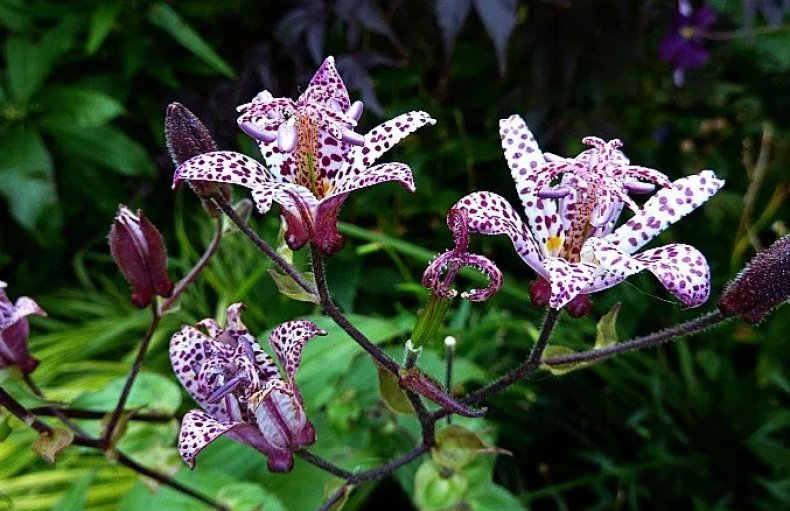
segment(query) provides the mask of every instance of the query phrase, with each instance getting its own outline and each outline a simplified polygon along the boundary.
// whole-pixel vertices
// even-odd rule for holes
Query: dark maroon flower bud
[[[16,366],[25,374],[32,372],[38,365],[39,361],[31,356],[28,347],[29,325],[27,316],[34,314],[43,316],[47,314],[29,297],[19,297],[14,304],[9,299],[4,290],[6,283],[0,280],[0,369],[11,366]]]
[[[580,294],[573,298],[565,307],[565,309],[570,316],[574,318],[580,318],[585,316],[591,312],[592,305],[588,294]]]
[[[166,269],[167,257],[163,238],[155,226],[145,218],[143,212],[139,209],[136,215],[124,205],[120,205],[109,235],[110,248],[113,257],[123,274],[133,289],[132,302],[139,307],[145,307],[150,304],[154,295],[166,297],[172,293],[173,284],[168,277]]]
[[[194,157],[206,153],[217,151],[218,147],[205,125],[188,109],[180,103],[174,102],[169,105],[166,112],[165,127],[166,141],[169,153],[176,167]],[[189,184],[196,195],[203,199],[208,199],[220,195],[228,199],[232,196],[229,184],[208,181],[190,180]],[[219,214],[210,202],[203,201],[208,211],[213,215]]]
[[[542,308],[548,306],[551,298],[551,284],[544,278],[540,277],[529,285],[529,294],[533,305]]]
[[[777,307],[790,299],[790,235],[786,235],[755,256],[733,281],[727,286],[719,303],[719,308],[725,315],[740,315],[746,322],[754,324],[763,320],[765,316]]]

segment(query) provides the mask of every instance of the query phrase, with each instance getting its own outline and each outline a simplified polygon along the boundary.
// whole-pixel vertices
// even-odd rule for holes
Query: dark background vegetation
[[[51,314],[33,324],[32,350],[43,362],[35,376],[52,397],[105,408],[113,382],[122,377],[147,319],[128,304],[127,288],[109,258],[105,237],[118,203],[144,209],[166,235],[173,274],[180,277],[208,240],[212,226],[189,190],[170,191],[173,167],[164,148],[163,115],[167,103],[179,100],[205,121],[223,148],[256,152],[235,126],[235,108],[265,87],[277,95],[296,96],[325,55],[334,55],[353,96],[366,100],[362,131],[411,108],[429,111],[439,123],[412,136],[390,156],[413,167],[418,190],[413,196],[392,184],[353,195],[340,216],[349,225],[348,244],[329,266],[337,301],[397,356],[426,293],[417,285],[428,258],[451,243],[443,218],[450,205],[471,190],[492,190],[518,203],[497,139],[497,121],[514,113],[523,114],[546,151],[576,155],[586,134],[622,139],[631,160],[661,170],[674,179],[710,167],[728,182],[723,192],[659,238],[693,244],[709,257],[715,295],[760,245],[767,245],[787,230],[790,41],[782,1],[718,0],[711,59],[679,88],[672,83],[672,70],[656,58],[660,38],[670,29],[676,5],[657,1],[474,1],[464,18],[463,2],[344,0],[80,1],[0,0],[4,53],[0,91],[0,269],[10,294],[34,296]],[[790,392],[787,309],[757,327],[734,322],[718,330],[559,377],[541,374],[494,399],[485,422],[476,423],[490,441],[514,454],[482,459],[464,475],[473,481],[467,503],[474,509],[786,509],[790,504]],[[391,416],[379,403],[371,366],[337,331],[337,342],[310,346],[300,380],[320,436],[316,450],[347,466],[369,466],[406,447],[415,430],[410,420]],[[179,324],[214,315],[236,300],[249,302],[248,322],[255,332],[317,310],[278,295],[266,272],[267,265],[242,238],[229,237],[207,273],[158,332],[137,397],[138,406],[181,413],[192,406],[173,383],[166,356],[166,341]],[[153,494],[132,475],[76,448],[54,467],[45,466],[28,448],[33,437],[18,425],[0,446],[0,509],[7,498],[15,508],[109,509],[192,508],[192,503],[164,490]],[[531,307],[525,291],[533,275],[514,254],[506,238],[474,239],[476,249],[494,258],[507,275],[507,289],[485,304],[454,303],[446,330],[459,338],[458,391],[477,386],[519,363],[531,345],[542,312]],[[228,442],[206,449],[195,473],[187,473],[174,450],[174,427],[132,427],[125,447],[132,453],[226,499],[241,499],[240,510],[265,500],[264,509],[308,510],[320,503],[326,477],[298,463],[295,475],[270,475],[257,455]],[[692,317],[649,276],[643,275],[595,297],[592,319],[562,319],[555,343],[579,349],[592,344],[596,319],[622,301],[618,332],[623,339]],[[382,501],[409,510],[416,462],[392,480],[356,492],[350,506],[376,510]],[[442,378],[439,341],[422,358],[426,367]],[[255,219],[256,227],[274,242],[278,221],[273,215]]]

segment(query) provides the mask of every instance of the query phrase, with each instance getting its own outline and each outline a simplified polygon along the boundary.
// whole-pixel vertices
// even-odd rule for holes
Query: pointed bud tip
[[[746,322],[754,324],[761,322],[766,316],[782,304],[790,300],[790,235],[786,235],[775,242],[769,247],[756,255],[726,288],[719,303],[719,308],[724,314],[732,316],[737,315],[741,316]]]
[[[168,105],[166,110],[165,127],[166,142],[171,157],[175,165],[179,165],[197,155],[217,150],[217,145],[206,127],[195,114],[180,103],[175,102]]]

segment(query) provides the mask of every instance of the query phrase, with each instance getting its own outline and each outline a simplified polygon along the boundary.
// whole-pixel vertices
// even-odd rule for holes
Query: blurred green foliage
[[[0,78],[0,270],[12,296],[33,295],[51,315],[33,320],[32,351],[43,362],[34,375],[51,399],[107,409],[129,367],[148,317],[128,304],[128,290],[111,261],[104,239],[118,202],[144,208],[166,234],[174,277],[183,276],[210,238],[212,225],[191,193],[169,191],[171,168],[162,140],[164,105],[178,99],[207,122],[223,147],[255,152],[236,130],[234,108],[265,86],[277,94],[295,95],[316,65],[316,39],[325,54],[345,55],[350,87],[365,96],[371,83],[386,117],[414,108],[428,110],[440,123],[407,139],[393,156],[413,167],[418,189],[413,197],[394,186],[379,186],[352,197],[342,212],[348,244],[328,265],[336,300],[360,328],[398,357],[426,294],[418,282],[429,257],[451,245],[443,215],[466,192],[485,189],[516,198],[499,146],[497,121],[515,112],[524,115],[547,151],[575,155],[585,134],[622,138],[631,160],[660,169],[673,178],[709,167],[728,180],[726,188],[712,201],[661,236],[661,242],[682,241],[702,249],[712,266],[714,295],[755,250],[788,230],[790,36],[759,16],[747,24],[745,17],[756,1],[715,0],[722,40],[710,41],[712,60],[689,75],[684,89],[673,87],[670,70],[656,60],[656,46],[674,16],[671,2],[577,1],[517,2],[515,27],[507,44],[507,74],[499,75],[495,48],[481,19],[469,14],[451,53],[446,51],[430,1],[360,2],[357,18],[342,13],[341,2],[85,0],[71,2],[0,0],[4,58]],[[377,508],[379,502],[435,509],[435,491],[457,492],[475,510],[514,509],[782,509],[790,507],[790,360],[786,338],[790,317],[784,309],[756,328],[736,322],[713,332],[559,376],[541,374],[493,399],[486,420],[462,422],[514,456],[482,456],[447,480],[427,459],[408,465],[391,481],[358,489],[350,496],[349,509]],[[380,400],[375,369],[357,347],[325,319],[315,317],[331,334],[308,345],[299,380],[319,436],[315,451],[347,467],[368,468],[406,449],[420,431],[412,417],[394,415]],[[55,466],[48,466],[29,448],[36,435],[0,414],[0,510],[198,509],[194,502],[79,448],[70,448]],[[250,304],[245,320],[260,335],[280,321],[318,313],[316,306],[282,297],[266,271],[271,268],[241,236],[233,235],[157,332],[131,402],[148,409],[184,412],[193,406],[171,376],[165,346],[178,325],[217,315],[236,300]],[[230,441],[219,441],[203,453],[197,470],[189,472],[176,454],[176,423],[161,425],[131,423],[122,447],[135,457],[235,505],[234,509],[303,510],[315,508],[333,483],[327,475],[297,460],[293,475],[270,475],[259,455]],[[530,348],[542,313],[529,305],[525,290],[532,276],[503,238],[476,238],[474,250],[494,258],[507,275],[504,291],[484,305],[453,302],[444,331],[458,338],[455,390],[471,389],[517,365]],[[616,331],[620,340],[691,317],[648,276],[642,275],[594,298],[596,319],[621,302]],[[595,320],[562,319],[553,343],[577,350],[596,340]],[[426,345],[420,366],[441,379],[443,372],[441,345]],[[276,239],[278,220],[270,215],[254,223],[269,240]],[[31,405],[37,401],[13,381],[8,388]],[[379,121],[368,112],[363,129]]]

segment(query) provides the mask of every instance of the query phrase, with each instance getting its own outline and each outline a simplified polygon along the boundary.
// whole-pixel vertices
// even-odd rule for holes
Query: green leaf
[[[616,325],[618,314],[621,308],[621,303],[619,302],[612,307],[610,311],[600,318],[596,326],[596,339],[594,349],[598,349],[612,345],[618,342],[618,337],[616,329]]]
[[[9,422],[10,415],[5,415],[0,418],[0,443],[4,441],[9,436],[11,432],[11,428]]]
[[[169,378],[153,373],[140,373],[137,378],[130,394],[126,405],[126,409],[139,408],[144,408],[152,412],[159,412],[167,414],[174,414],[178,409],[181,403],[181,388]],[[99,391],[86,393],[77,398],[73,403],[74,407],[100,411],[110,411],[114,409],[126,380],[126,376],[111,381]]]
[[[124,112],[123,105],[112,97],[98,91],[76,87],[53,87],[48,90],[47,96],[41,102],[47,114],[43,119],[43,124],[47,126],[71,125],[82,128],[99,126],[103,125]]]
[[[68,429],[60,427],[55,427],[49,432],[45,432],[41,433],[32,446],[33,450],[39,454],[48,463],[54,463],[58,455],[67,447],[71,444],[74,438],[74,434]]]
[[[235,511],[287,511],[278,498],[257,484],[244,482],[237,482],[222,487],[217,494],[217,500],[226,505],[231,509]]]
[[[86,52],[90,55],[94,54],[100,47],[112,28],[121,12],[123,4],[121,1],[106,1],[100,3],[98,7],[91,15],[91,21],[86,44]]]
[[[95,476],[94,472],[80,478],[72,488],[52,507],[52,511],[81,511],[85,509],[87,495],[87,491]]]
[[[154,167],[144,148],[117,128],[107,125],[87,128],[65,125],[48,126],[48,130],[56,139],[64,152],[73,157],[82,158],[88,161],[102,165],[120,174],[129,176],[150,175],[154,172]]]
[[[492,482],[490,482],[479,489],[476,489],[470,493],[467,500],[473,511],[499,511],[503,510],[514,511],[524,510],[525,509],[520,500],[514,495],[502,487]]]
[[[468,491],[469,481],[464,475],[441,467],[431,460],[427,460],[420,467],[415,475],[414,492],[414,499],[419,511],[436,511],[445,510],[461,502]]]
[[[320,303],[320,298],[316,295],[307,292],[300,286],[288,275],[282,273],[275,269],[268,269],[267,271],[277,287],[278,291],[282,294],[294,300],[314,303],[316,304]],[[300,274],[310,283],[315,287],[315,278],[313,272],[304,272]]]
[[[589,364],[585,362],[576,362],[578,363],[573,363],[557,365],[545,365],[541,366],[546,369],[556,376],[559,376],[575,370],[587,367]],[[543,358],[551,358],[551,357],[568,355],[576,353],[575,351],[563,346],[553,345],[549,345],[544,352]]]
[[[38,44],[24,38],[16,36],[9,37],[6,42],[6,49],[7,71],[12,95],[18,105],[25,106],[28,102],[39,89],[46,78],[52,71],[60,56],[72,46],[78,27],[73,18],[69,18],[62,21],[60,25],[48,31]]]
[[[14,32],[25,32],[31,29],[32,23],[32,16],[29,8],[26,9],[25,0],[0,0],[0,25],[5,27]]]
[[[171,35],[174,39],[217,72],[228,78],[235,78],[235,74],[231,66],[217,54],[203,38],[183,20],[181,16],[170,6],[162,3],[153,5],[150,11],[149,20],[155,25],[161,28]]]
[[[6,197],[12,214],[19,224],[30,230],[34,228],[42,213],[56,204],[56,193],[52,173],[53,166],[51,156],[38,132],[25,126],[18,126],[11,129],[0,132],[0,171],[0,194]]]
[[[331,497],[337,490],[344,488],[343,495],[336,503],[329,507],[327,511],[339,511],[343,509],[355,487],[348,484],[343,480],[336,478],[328,480],[324,487],[324,491],[323,493],[325,501]]]
[[[385,404],[392,412],[402,414],[413,414],[416,412],[404,391],[399,385],[398,378],[388,371],[377,364],[379,388],[382,400]]]
[[[487,446],[476,433],[458,425],[449,425],[436,434],[436,445],[431,451],[434,461],[439,464],[450,469],[459,470],[475,460],[481,451],[485,450]]]

